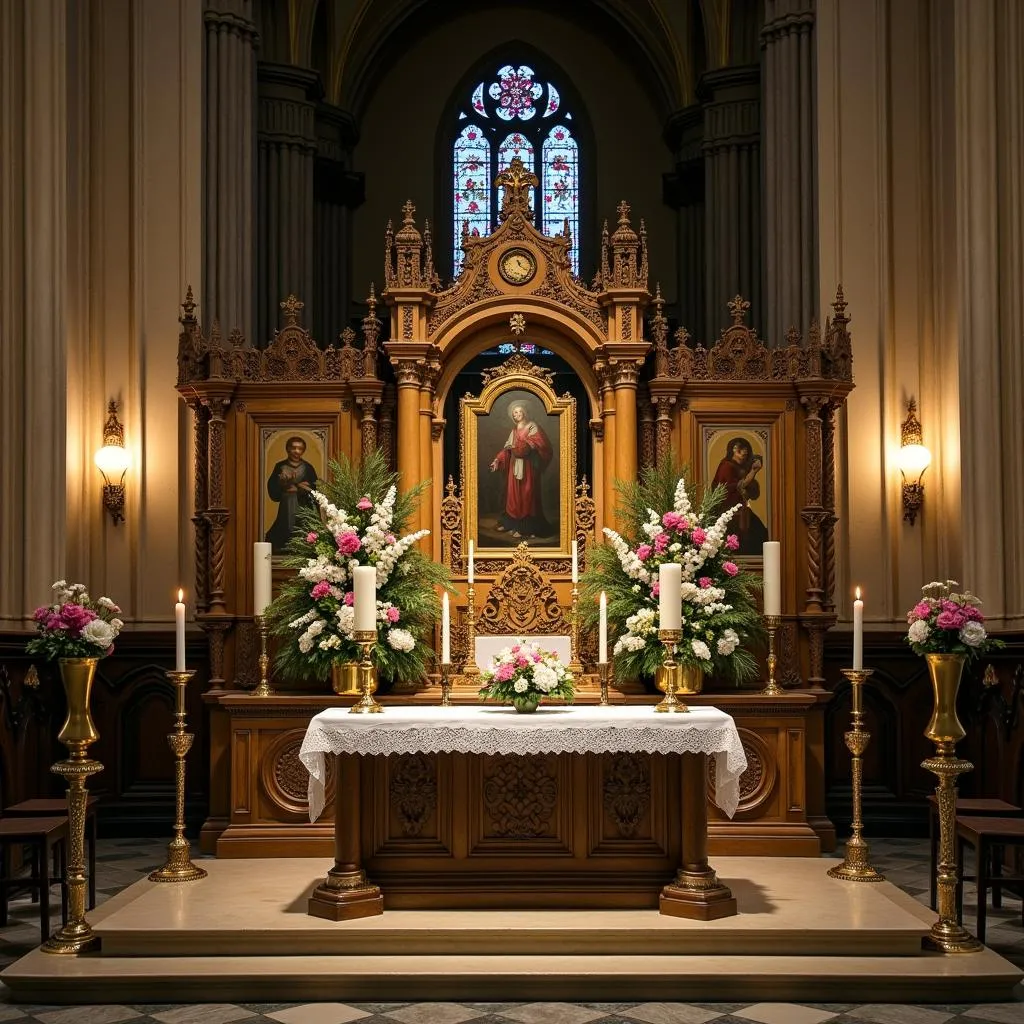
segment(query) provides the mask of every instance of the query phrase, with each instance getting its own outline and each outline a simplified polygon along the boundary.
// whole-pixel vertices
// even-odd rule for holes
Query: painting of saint
[[[552,460],[552,447],[543,429],[528,416],[527,406],[520,401],[509,406],[511,430],[503,447],[496,455],[489,467],[492,473],[500,473],[504,478],[504,509],[500,514],[495,529],[499,532],[509,532],[513,538],[548,536],[551,532],[551,527],[544,514],[541,486],[541,476]]]
[[[323,440],[315,433],[308,432],[270,431],[264,438],[264,456],[266,480],[266,497],[264,503],[264,522],[265,540],[271,544],[273,555],[283,554],[297,526],[299,508],[314,506],[311,493],[315,488],[319,475],[316,467],[306,454],[312,442],[315,460],[323,466]],[[283,458],[274,458],[283,453]],[[267,470],[273,460],[273,466]]]
[[[760,437],[761,431],[743,431],[718,430],[706,439],[706,466],[714,465],[714,457],[718,457],[717,466],[710,481],[711,486],[722,486],[725,490],[725,508],[741,505],[730,523],[729,532],[736,534],[739,541],[738,555],[761,556],[763,543],[770,538],[766,523],[767,503],[762,487],[765,460],[763,454],[767,438]]]

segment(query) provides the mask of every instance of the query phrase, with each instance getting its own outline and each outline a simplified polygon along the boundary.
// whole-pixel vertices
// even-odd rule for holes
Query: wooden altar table
[[[689,714],[657,715],[651,707],[545,707],[530,716],[502,707],[400,707],[376,715],[353,715],[346,709],[328,709],[311,720],[298,757],[310,772],[308,792],[311,821],[324,810],[328,786],[334,785],[335,864],[309,899],[309,914],[338,921],[382,913],[385,899],[390,908],[576,907],[587,908],[658,907],[665,914],[707,921],[736,914],[736,901],[708,864],[706,791],[712,786],[716,804],[731,817],[739,803],[739,780],[747,761],[732,717],[713,707],[692,708]],[[330,754],[338,757],[332,779]]]

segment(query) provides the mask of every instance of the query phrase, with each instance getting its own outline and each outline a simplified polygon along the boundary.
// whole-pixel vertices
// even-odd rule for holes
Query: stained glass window
[[[548,235],[561,234],[567,218],[571,232],[570,262],[574,273],[579,273],[580,187],[580,151],[578,135],[568,128],[573,114],[567,109],[560,90],[545,77],[539,81],[533,67],[525,63],[506,63],[468,89],[467,100],[455,112],[453,155],[453,263],[456,276],[464,260],[461,245],[464,224],[472,236],[487,235],[496,229],[500,200],[493,182],[517,155],[538,177],[542,188],[531,190],[531,205],[537,229]]]

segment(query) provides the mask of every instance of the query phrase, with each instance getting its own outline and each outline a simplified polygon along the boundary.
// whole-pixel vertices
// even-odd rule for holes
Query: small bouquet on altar
[[[681,564],[682,636],[676,648],[676,662],[739,683],[757,676],[757,663],[743,643],[761,634],[762,626],[754,595],[761,581],[732,560],[740,542],[728,525],[741,506],[724,507],[725,488],[706,489],[696,501],[680,468],[671,463],[643,470],[638,482],[615,482],[627,528],[625,536],[606,527],[607,542],[590,553],[589,565],[581,580],[587,625],[596,625],[598,594],[606,592],[609,628],[618,635],[612,652],[616,673],[620,678],[652,677],[665,659],[666,649],[659,639],[659,567],[666,562]]]
[[[1003,642],[988,635],[984,625],[985,617],[981,610],[981,601],[968,591],[958,591],[959,585],[954,579],[942,582],[934,581],[922,587],[922,599],[907,613],[908,629],[906,639],[915,654],[962,654],[968,662],[981,656],[991,650],[1004,646]]]
[[[368,565],[376,568],[378,640],[370,656],[383,678],[408,680],[423,678],[434,653],[428,640],[441,611],[436,588],[449,586],[448,571],[413,547],[429,530],[402,533],[414,513],[425,483],[420,483],[405,493],[398,493],[397,475],[388,469],[383,455],[377,450],[355,467],[346,457],[330,463],[330,479],[318,481],[318,489],[311,492],[314,507],[298,509],[299,530],[289,545],[285,564],[296,571],[266,611],[274,632],[284,638],[276,662],[284,677],[296,679],[327,678],[334,662],[360,660],[360,650],[354,639],[355,614],[353,584],[355,567]]]
[[[518,713],[534,712],[544,697],[556,697],[571,703],[574,697],[573,676],[555,653],[542,650],[536,643],[520,642],[500,650],[482,677],[484,683],[479,692],[481,698],[489,698],[512,703]]]
[[[33,615],[38,634],[25,646],[29,654],[52,660],[66,658],[101,658],[113,653],[113,643],[125,624],[118,616],[122,610],[109,597],[101,597],[94,601],[88,593],[85,585],[80,583],[69,584],[64,580],[58,580],[52,585],[53,603],[37,608]]]

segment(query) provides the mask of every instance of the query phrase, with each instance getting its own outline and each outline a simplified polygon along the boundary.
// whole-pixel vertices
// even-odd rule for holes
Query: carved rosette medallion
[[[299,759],[299,754],[305,734],[305,729],[290,729],[272,738],[260,760],[260,775],[262,786],[268,798],[275,804],[292,814],[303,815],[308,813],[308,792],[309,772]],[[334,758],[327,758],[326,806],[330,807],[333,801],[335,781],[334,772]]]
[[[774,788],[778,770],[776,754],[761,735],[745,728],[739,728],[738,731],[747,761],[747,766],[740,777],[739,784],[740,796],[737,813],[752,810],[765,802],[770,796]],[[710,799],[714,802],[715,786],[715,759],[709,756],[707,785]]]
[[[651,804],[649,771],[647,758],[637,754],[619,753],[605,760],[605,766],[603,790],[603,803],[608,816],[615,825],[620,836],[626,838],[633,837]]]
[[[437,802],[436,762],[434,757],[422,754],[405,754],[397,757],[389,780],[390,802],[404,837],[418,837],[432,814]]]
[[[556,805],[557,786],[552,759],[542,756],[497,756],[488,761],[483,791],[485,812],[491,823],[493,835],[504,838],[523,839],[535,838],[548,834],[550,821]]]

